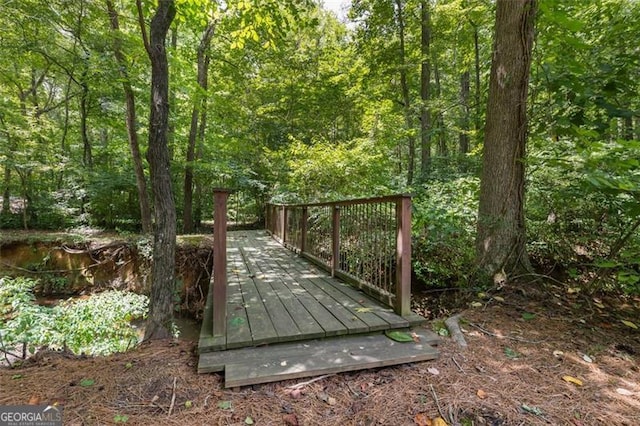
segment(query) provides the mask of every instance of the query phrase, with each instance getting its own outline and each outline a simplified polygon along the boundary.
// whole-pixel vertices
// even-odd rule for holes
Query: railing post
[[[213,336],[224,336],[226,332],[227,274],[226,266],[227,262],[226,243],[227,237],[227,201],[230,191],[226,189],[214,189],[214,236],[213,247],[214,255],[212,296],[213,318]]]
[[[333,278],[335,276],[335,272],[340,266],[339,260],[340,244],[340,207],[334,204],[332,211],[332,252],[331,273]]]
[[[402,316],[410,314],[411,282],[411,196],[405,195],[400,198],[396,204],[397,232],[397,266],[395,291],[396,295],[395,308],[395,313]]]
[[[284,245],[286,242],[287,233],[288,219],[288,210],[287,205],[283,206],[283,215],[282,236],[282,241]]]
[[[308,210],[308,206],[302,207],[301,222],[302,220],[301,227],[301,234],[300,253],[304,253],[306,249],[307,237]]]

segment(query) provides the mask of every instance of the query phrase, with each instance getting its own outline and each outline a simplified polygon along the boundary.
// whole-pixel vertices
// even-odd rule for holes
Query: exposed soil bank
[[[144,239],[130,240],[103,237],[88,241],[74,242],[72,238],[47,236],[39,239],[27,234],[9,238],[3,237],[0,243],[0,275],[32,277],[40,282],[35,291],[38,296],[80,295],[110,289],[126,290],[148,295],[150,291],[152,241]],[[197,318],[201,316],[207,294],[213,262],[211,236],[187,236],[179,239],[176,251],[176,304],[182,313]]]

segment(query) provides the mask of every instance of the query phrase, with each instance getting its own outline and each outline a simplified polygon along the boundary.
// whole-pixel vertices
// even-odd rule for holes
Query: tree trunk
[[[154,199],[154,213],[155,221],[151,293],[149,318],[145,333],[145,340],[170,337],[173,320],[173,298],[175,284],[176,213],[171,180],[169,154],[167,137],[169,113],[169,74],[165,40],[171,23],[175,15],[174,0],[159,0],[157,9],[150,25],[150,37],[147,39],[141,4],[141,0],[137,0],[138,15],[144,42],[151,64],[151,101],[149,125],[149,145],[147,153],[147,159],[150,166],[152,188]]]
[[[199,131],[198,120],[206,102],[206,97],[208,74],[208,57],[207,52],[215,30],[215,21],[209,23],[202,36],[197,52],[197,82],[201,91],[196,97],[192,112],[186,157],[184,185],[183,229],[185,233],[191,233],[194,231],[193,208],[193,191],[194,187],[193,164],[195,160],[195,149]],[[204,127],[199,130],[204,133]]]
[[[462,156],[469,152],[469,120],[470,110],[469,106],[470,84],[470,75],[468,70],[467,70],[461,74],[460,81],[460,98],[461,112],[459,138],[459,154]]]
[[[474,31],[474,51],[475,73],[475,122],[476,140],[480,142],[481,134],[481,89],[480,68],[479,45],[479,39],[478,28],[473,22],[472,24]]]
[[[430,59],[430,33],[431,29],[429,3],[427,0],[421,0],[421,53],[422,57],[421,68],[421,156],[421,180],[425,180],[429,172],[431,156],[431,139],[430,135],[431,129],[431,113],[429,108],[431,68]]]
[[[130,151],[131,152],[136,180],[138,199],[141,215],[142,232],[147,234],[152,232],[152,220],[150,202],[147,187],[142,158],[140,151],[136,125],[137,120],[135,106],[135,96],[129,79],[126,60],[122,51],[122,43],[118,15],[116,11],[112,0],[105,0],[109,15],[112,30],[114,31],[113,48],[122,82],[126,105],[126,125]]]
[[[415,167],[415,137],[413,133],[414,129],[409,90],[407,78],[406,52],[405,49],[405,29],[403,5],[402,0],[396,0],[396,15],[398,27],[400,45],[399,49],[400,61],[400,65],[399,69],[402,97],[407,131],[408,151],[407,184],[410,185],[413,183],[413,179]]]
[[[525,151],[527,135],[527,100],[536,7],[536,0],[497,0],[496,21],[485,132],[476,246],[477,261],[481,270],[491,276],[516,273],[531,270],[527,253],[524,211],[525,183]]]
[[[437,145],[437,155],[440,157],[445,157],[448,155],[448,151],[446,141],[446,130],[444,124],[443,112],[440,107],[435,114],[435,128],[438,130],[435,132]],[[442,99],[442,95],[439,66],[437,61],[433,60],[434,68],[435,86],[436,92],[435,94],[438,100]]]

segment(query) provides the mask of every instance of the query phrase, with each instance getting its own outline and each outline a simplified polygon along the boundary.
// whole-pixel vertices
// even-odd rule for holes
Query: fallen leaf
[[[588,363],[593,363],[593,359],[588,355],[586,354],[585,353],[582,357],[583,360]]]
[[[247,416],[245,419],[244,423],[247,425],[252,425],[254,424],[254,420],[251,418],[253,417]]]
[[[584,383],[580,380],[576,378],[571,376],[566,375],[561,378],[564,380],[564,381],[575,384],[579,386],[582,386],[583,384]]]
[[[617,388],[616,391],[618,394],[626,396],[633,396],[634,394],[635,393],[631,391],[624,388]]]
[[[40,404],[40,400],[39,396],[35,395],[32,395],[29,400],[28,403],[28,405],[36,405]]]
[[[185,409],[186,407],[187,409],[192,407],[193,406],[193,402],[190,400],[188,400],[184,402]]]
[[[360,307],[355,309],[356,312],[361,313],[371,312],[372,310],[372,308],[368,307]]]
[[[331,406],[335,405],[337,402],[338,401],[334,398],[323,392],[322,392],[317,395],[318,399],[319,399],[324,402]]]
[[[80,386],[85,387],[90,387],[94,385],[95,384],[95,380],[93,379],[84,379],[80,381]]]
[[[572,294],[578,293],[580,290],[580,288],[576,287],[574,288],[570,287],[568,288],[567,289],[567,293]]]
[[[519,354],[515,351],[509,347],[505,347],[504,350],[505,355],[509,358],[512,359],[517,359],[519,356]]]
[[[539,416],[543,415],[544,413],[540,408],[533,406],[529,406],[523,403],[521,406],[522,410],[529,413]]]
[[[231,410],[232,406],[232,402],[230,401],[219,401],[217,405],[218,408],[224,410]]]
[[[529,320],[533,320],[536,316],[536,314],[527,312],[524,312],[522,315],[522,317],[523,319],[528,321]]]
[[[290,396],[294,399],[299,399],[302,395],[302,393],[300,389],[295,389],[290,392]]]
[[[477,297],[482,299],[486,298],[486,293],[482,292],[481,292],[477,294]]]
[[[488,395],[484,390],[480,389],[476,392],[476,394],[480,399],[484,399],[487,398]]]
[[[501,302],[503,302],[506,300],[502,297],[498,296],[494,296],[494,300]]]
[[[605,309],[605,305],[601,303],[597,302],[594,302],[594,305],[601,309]]]
[[[419,343],[420,341],[420,337],[417,333],[413,332],[412,331],[411,336],[412,338],[415,343]]]
[[[448,426],[448,424],[445,420],[440,417],[435,417],[432,422],[432,426]]]
[[[555,356],[557,358],[561,358],[564,354],[564,352],[559,350],[554,350],[553,352],[553,356]]]
[[[287,361],[285,360],[286,361],[282,361],[280,364],[280,366],[284,366],[283,367],[287,365]]]
[[[385,330],[385,335],[391,339],[398,342],[412,342],[414,341],[412,337],[408,333],[395,330]]]
[[[622,323],[629,327],[637,330],[638,328],[638,326],[634,323],[630,321],[626,320],[621,320]]]
[[[287,414],[282,417],[283,423],[287,426],[299,426],[298,420],[296,415],[292,413],[293,414]]]
[[[434,367],[430,367],[426,369],[430,374],[435,375],[439,375],[440,373],[438,369]]]
[[[476,308],[484,306],[483,305],[483,304],[479,302],[472,302],[471,305],[472,307],[476,307]]]
[[[417,413],[414,417],[414,422],[419,426],[432,426],[432,424],[431,420],[426,413]]]

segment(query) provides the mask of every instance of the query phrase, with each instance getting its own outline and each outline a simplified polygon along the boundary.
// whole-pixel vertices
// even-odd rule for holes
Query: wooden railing
[[[393,308],[400,315],[408,315],[410,311],[411,265],[411,198],[408,194],[382,197],[310,204],[267,204],[266,215],[266,229],[284,245],[329,271],[334,275],[355,285]]]

